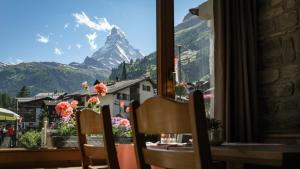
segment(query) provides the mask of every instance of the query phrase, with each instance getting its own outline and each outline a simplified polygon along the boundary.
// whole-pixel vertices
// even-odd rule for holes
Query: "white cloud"
[[[36,41],[38,42],[46,44],[49,42],[49,37],[44,36],[39,34],[37,34],[38,39],[37,37]]]
[[[69,23],[67,23],[64,25],[64,29],[67,29],[69,27]]]
[[[81,44],[76,44],[76,46],[79,50],[82,46]]]
[[[63,54],[62,50],[58,48],[54,48],[54,53],[55,55],[59,55],[59,56]]]
[[[95,41],[97,37],[97,33],[95,31],[94,33],[88,34],[86,34],[86,38],[88,39],[88,44],[89,42],[90,48],[91,50],[95,50],[97,47],[97,43],[96,45]]]
[[[110,25],[106,18],[99,18],[95,17],[96,21],[95,22],[90,19],[84,12],[80,12],[82,13],[74,13],[73,16],[75,17],[77,24],[85,25],[91,29],[93,29],[99,31],[110,31],[112,29],[113,25]],[[80,25],[76,26],[77,27]]]
[[[70,45],[68,45],[68,50],[71,50],[72,46]]]

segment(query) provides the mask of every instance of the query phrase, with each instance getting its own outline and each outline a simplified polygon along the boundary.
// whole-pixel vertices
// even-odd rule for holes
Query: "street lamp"
[[[181,49],[182,45],[176,45],[178,48],[178,81],[180,84],[182,79],[180,78],[182,78],[181,73],[181,56],[180,58]]]

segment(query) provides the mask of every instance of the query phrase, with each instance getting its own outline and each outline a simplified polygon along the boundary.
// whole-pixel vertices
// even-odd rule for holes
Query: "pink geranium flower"
[[[213,94],[204,94],[203,97],[204,101],[208,101],[212,99],[214,97]]]
[[[95,104],[100,103],[100,102],[97,96],[92,96],[94,97],[89,98],[88,103],[91,104]]]
[[[98,83],[100,84],[96,84],[94,87],[95,90],[97,94],[100,94],[101,96],[105,96],[107,92],[107,88],[105,84],[103,83]]]
[[[70,103],[72,108],[74,109],[78,106],[79,102],[76,100],[72,100],[74,101],[70,101],[72,102]]]
[[[130,124],[129,120],[125,119],[121,119],[119,124],[121,125],[119,126],[124,126],[125,127],[130,126]]]
[[[88,89],[88,83],[89,82],[85,81],[83,83],[82,81],[82,86],[84,89]]]
[[[66,117],[71,115],[73,113],[73,109],[70,103],[65,101],[58,103],[55,108],[55,109],[59,116],[60,115],[62,117]]]
[[[125,111],[127,112],[125,113],[130,113],[131,111],[130,107],[127,107]]]

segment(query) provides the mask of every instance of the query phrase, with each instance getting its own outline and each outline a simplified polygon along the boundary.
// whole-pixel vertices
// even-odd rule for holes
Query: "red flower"
[[[88,89],[88,83],[89,82],[85,81],[83,83],[82,81],[82,86],[84,89]]]
[[[130,125],[130,124],[129,120],[125,119],[121,119],[119,124],[121,125],[119,126],[125,126],[125,127]]]
[[[97,94],[100,94],[101,96],[105,96],[107,92],[107,88],[105,84],[104,83],[100,83],[96,85],[95,84],[94,88]]]
[[[92,96],[94,97],[89,98],[88,103],[91,104],[96,104],[100,102],[97,96]]]
[[[63,117],[65,117],[69,116],[73,113],[73,109],[70,103],[65,101],[58,103],[55,108],[55,109],[58,114],[59,115]]]
[[[75,109],[78,105],[78,101],[76,100],[74,100],[70,103],[72,108]]]
[[[125,101],[124,100],[120,100],[120,102],[119,103],[121,108],[123,108],[125,104]]]
[[[130,107],[127,107],[125,111],[128,113],[132,112],[131,111]]]
[[[213,94],[204,94],[203,97],[204,101],[207,101],[213,98]]]

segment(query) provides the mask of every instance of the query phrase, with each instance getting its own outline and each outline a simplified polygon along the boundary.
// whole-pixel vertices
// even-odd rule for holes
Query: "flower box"
[[[78,137],[76,136],[52,136],[52,142],[54,147],[61,148],[71,148],[78,147]],[[103,140],[102,137],[95,137],[89,136],[88,138],[87,136],[87,141],[89,144],[96,145],[101,145],[103,144]]]
[[[120,144],[129,144],[133,143],[133,138],[131,137],[123,137],[115,136],[114,139],[115,143]]]

